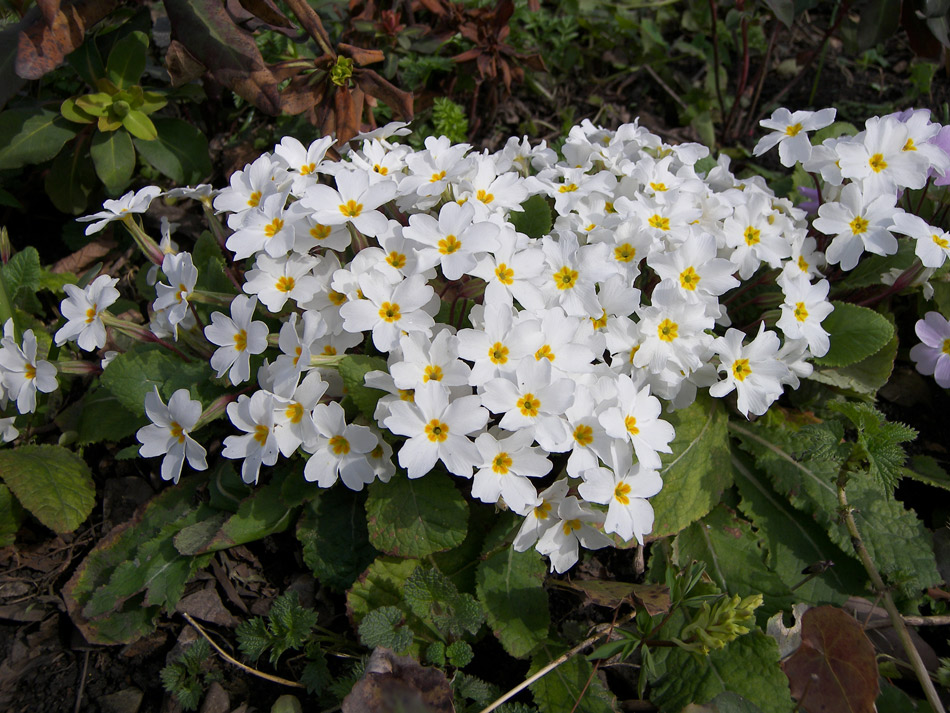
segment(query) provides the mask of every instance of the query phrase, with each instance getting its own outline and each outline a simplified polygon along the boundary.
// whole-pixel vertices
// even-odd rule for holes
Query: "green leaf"
[[[77,279],[76,275],[70,272],[55,273],[42,268],[40,276],[40,289],[45,289],[50,291],[59,296],[65,295],[64,284],[77,284]]]
[[[154,140],[144,141],[140,138],[134,139],[135,146],[142,158],[156,169],[179,184],[195,184],[208,177],[212,173],[207,139],[196,127],[181,119],[169,118],[155,118],[153,123],[158,136]]]
[[[562,713],[573,710],[579,713],[613,713],[616,709],[616,701],[614,697],[593,674],[592,665],[583,656],[574,656],[529,686],[540,713]],[[536,673],[563,652],[545,647],[533,657],[529,675]]]
[[[890,493],[896,485],[901,476],[906,454],[901,444],[916,439],[917,431],[903,424],[887,422],[882,413],[867,404],[850,402],[829,402],[829,408],[845,415],[857,429],[857,443],[862,447],[868,462],[868,472]]]
[[[0,451],[0,476],[23,506],[47,527],[58,533],[72,532],[89,516],[95,503],[95,488],[89,468],[81,457],[65,448],[51,445],[24,445],[15,449]]]
[[[63,117],[69,121],[76,123],[89,124],[96,120],[95,116],[88,113],[77,104],[75,98],[68,98],[61,104],[60,113]]]
[[[860,395],[870,396],[875,394],[887,383],[893,370],[899,344],[896,332],[891,340],[878,352],[856,363],[840,368],[825,367],[816,369],[808,378],[840,389],[848,389]]]
[[[16,533],[25,516],[24,510],[7,486],[0,484],[0,547],[7,547],[14,543]]]
[[[265,651],[271,646],[272,636],[263,617],[256,617],[241,621],[235,631],[239,648],[244,656],[252,662],[256,662]]]
[[[690,703],[705,704],[726,691],[738,694],[756,706],[764,713],[790,713],[794,708],[787,679],[779,666],[779,654],[776,642],[759,630],[731,641],[724,649],[713,650],[707,657],[700,657],[678,648],[672,649],[666,661],[666,674],[654,685],[651,700],[664,713],[677,713]]]
[[[793,0],[765,0],[766,5],[770,8],[775,15],[786,27],[790,29],[794,21],[795,17],[794,6],[795,4]]]
[[[97,79],[105,75],[105,70],[101,55],[95,41],[85,41],[71,53],[67,57],[67,62],[88,85],[95,86]]]
[[[462,668],[468,665],[474,659],[474,653],[470,645],[466,641],[458,640],[447,646],[445,652],[450,664],[457,668]]]
[[[941,488],[945,490],[950,490],[950,475],[941,467],[936,459],[930,456],[922,455],[914,455],[911,459],[909,468],[903,469],[903,475],[935,487]]]
[[[792,604],[798,601],[789,588],[766,564],[766,554],[759,538],[752,530],[750,524],[736,517],[724,506],[720,505],[699,521],[694,523],[677,535],[673,543],[674,561],[679,567],[686,567],[694,560],[705,563],[707,573],[720,588],[732,595],[746,596],[757,593],[764,594],[765,602],[758,615],[764,616],[763,621],[770,615],[780,610],[790,611]]]
[[[775,489],[786,497],[793,506],[813,516],[837,546],[850,556],[853,551],[850,536],[840,517],[836,486],[839,465],[832,460],[813,458],[807,450],[809,443],[776,413],[764,420],[774,421],[775,425],[765,425],[763,421],[742,425],[731,423],[730,428],[739,436],[742,447],[754,456],[758,468],[769,476]],[[911,591],[919,591],[940,581],[933,554],[932,537],[914,513],[905,509],[902,503],[890,497],[883,497],[879,485],[868,477],[852,477],[845,488],[859,530],[872,559],[887,578]]]
[[[55,159],[45,179],[44,185],[46,191],[56,208],[62,212],[77,215],[85,212],[88,204],[88,198],[96,183],[95,168],[87,152],[86,153],[77,141],[75,146],[69,150],[62,151]]]
[[[404,600],[414,614],[423,620],[429,621],[447,638],[461,637],[464,631],[474,635],[481,626],[484,616],[478,603],[470,594],[460,594],[453,583],[437,569],[418,567],[406,581],[403,590]]]
[[[848,556],[832,543],[825,532],[809,518],[805,517],[773,489],[767,477],[753,468],[738,453],[733,462],[736,482],[741,498],[739,506],[744,515],[750,519],[766,542],[769,567],[777,573],[788,587],[794,587],[797,600],[816,604],[829,603],[841,605],[853,594],[863,593],[866,574],[854,559]],[[829,562],[834,564],[802,585],[805,570]]]
[[[276,664],[281,655],[286,651],[303,647],[312,634],[312,630],[318,619],[318,615],[314,610],[300,605],[297,591],[290,590],[276,598],[268,613],[268,628],[272,635],[272,649],[270,657],[271,664]]]
[[[537,648],[539,644],[547,639],[550,622],[547,594],[542,585],[547,569],[545,562],[539,553],[533,549],[523,552],[517,552],[509,546],[483,560],[478,566],[476,592],[485,612],[486,618],[496,637],[508,653],[517,658],[524,658]]]
[[[138,31],[133,31],[115,42],[109,54],[106,65],[106,77],[120,89],[127,88],[138,83],[145,69],[149,39],[145,33]]]
[[[358,355],[345,355],[339,363],[338,369],[343,379],[345,391],[362,414],[372,420],[378,399],[386,393],[383,391],[365,386],[364,381],[367,372],[376,370],[388,372],[386,362],[383,358]]]
[[[467,532],[468,504],[449,476],[439,471],[434,471],[421,478],[413,480],[398,472],[387,484],[377,481],[370,485],[366,508],[370,541],[379,551],[401,557],[421,557],[437,552],[448,550],[462,543]]]
[[[398,654],[405,653],[413,643],[413,633],[403,625],[404,613],[395,606],[385,606],[371,611],[365,616],[358,629],[361,643],[371,649],[381,646],[391,649]]]
[[[90,152],[98,176],[110,194],[117,194],[127,187],[131,180],[135,165],[135,151],[129,134],[123,131],[113,131],[106,133],[100,132],[95,133],[90,146]]]
[[[303,547],[303,559],[320,583],[332,589],[340,591],[347,590],[379,553],[369,542],[366,524],[365,506],[366,492],[357,493],[346,488],[333,488],[323,492],[306,506],[297,526],[296,535]]]
[[[151,119],[145,114],[139,110],[131,109],[122,119],[122,125],[133,137],[147,142],[155,140],[158,136],[156,128]]]
[[[204,382],[211,377],[210,367],[203,361],[184,362],[178,357],[160,346],[152,344],[140,344],[119,355],[107,366],[101,377],[101,383],[115,395],[123,406],[135,414],[144,414],[144,397],[157,386],[166,403],[175,390]]]
[[[356,625],[372,610],[387,606],[396,607],[404,614],[407,630],[427,633],[427,638],[432,639],[437,633],[431,625],[415,616],[404,602],[402,592],[406,580],[419,565],[419,561],[414,559],[402,560],[383,556],[376,559],[346,594],[347,609]],[[414,640],[408,650],[409,654],[417,658],[421,657],[422,645],[419,640]]]
[[[2,267],[3,279],[10,298],[15,302],[25,293],[33,294],[39,290],[41,269],[39,252],[34,247],[29,246],[13,255],[7,264]]]
[[[201,234],[195,244],[193,255],[194,264],[198,270],[197,288],[213,292],[234,293],[235,289],[225,272],[225,258],[219,245],[211,233],[205,229]]]
[[[125,408],[113,392],[101,387],[86,392],[82,400],[79,418],[77,444],[84,445],[105,441],[118,442],[150,422],[148,419]]]
[[[508,218],[518,231],[536,239],[540,238],[551,231],[553,224],[552,211],[546,199],[540,195],[533,195],[521,205],[522,211],[518,212],[513,211],[509,214]]]
[[[53,158],[62,148],[66,142],[75,137],[77,130],[57,112],[44,109],[33,110],[27,109],[14,109],[0,113],[0,169],[18,168],[30,164],[36,164]]]
[[[822,326],[830,335],[830,349],[825,356],[815,359],[815,363],[822,366],[841,367],[857,363],[881,350],[894,337],[894,328],[884,316],[868,308],[833,300],[834,311],[823,321]]]
[[[732,483],[731,461],[727,428],[728,419],[722,401],[701,395],[691,406],[666,417],[676,430],[676,435],[671,444],[672,453],[662,455],[663,464],[660,472],[664,482],[663,488],[651,501],[656,517],[652,534],[657,538],[678,532],[710,511],[720,500],[721,492]]]

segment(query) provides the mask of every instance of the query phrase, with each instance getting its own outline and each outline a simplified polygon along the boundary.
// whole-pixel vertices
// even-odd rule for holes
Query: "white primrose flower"
[[[226,247],[233,252],[236,260],[242,260],[262,250],[272,258],[282,257],[292,249],[296,240],[296,229],[294,218],[299,218],[299,214],[293,214],[284,207],[287,196],[283,193],[273,193],[264,197],[257,208],[230,216],[228,220],[228,226],[235,230],[226,240]]]
[[[443,206],[437,219],[425,214],[416,214],[409,217],[409,226],[403,229],[403,236],[424,246],[415,253],[423,271],[439,264],[446,279],[457,280],[475,268],[478,256],[497,249],[499,229],[496,224],[486,221],[475,222],[475,209],[470,202],[461,205],[451,201]]]
[[[916,215],[900,212],[893,217],[892,230],[915,239],[915,254],[921,259],[921,264],[928,268],[938,268],[942,266],[950,254],[950,233],[934,227]]]
[[[263,154],[243,170],[233,172],[230,178],[230,186],[220,191],[213,201],[213,206],[216,211],[243,214],[258,208],[263,199],[275,193],[285,190],[282,185],[285,172],[278,161],[268,154]],[[236,222],[240,224],[241,218]]]
[[[292,190],[298,195],[309,186],[316,183],[316,173],[328,150],[334,142],[333,138],[328,136],[317,139],[306,148],[297,138],[287,136],[282,138],[279,144],[274,149],[274,154],[285,163],[290,171],[294,176]]]
[[[825,234],[835,236],[826,251],[826,258],[829,264],[840,264],[842,270],[848,271],[854,268],[865,250],[878,255],[890,255],[897,252],[898,244],[890,230],[896,211],[896,194],[892,192],[882,193],[870,189],[864,190],[857,184],[851,183],[843,187],[838,202],[826,202],[819,207],[819,217],[812,222],[815,228]]]
[[[580,546],[590,550],[613,546],[613,541],[593,526],[604,524],[604,515],[572,496],[567,496],[558,506],[556,523],[540,535],[536,548],[541,554],[550,557],[551,572],[563,573],[577,562]]]
[[[480,457],[476,464],[477,469],[472,484],[472,495],[485,503],[496,503],[500,497],[513,512],[523,515],[530,509],[541,505],[541,500],[528,478],[542,477],[550,472],[552,465],[540,449],[531,446],[534,437],[527,431],[518,431],[505,438],[495,438],[500,434],[496,431],[480,434],[474,441]]]
[[[224,439],[223,457],[231,459],[243,459],[242,468],[242,478],[245,483],[257,483],[261,465],[271,466],[276,463],[280,452],[275,431],[275,416],[277,409],[274,395],[264,391],[257,391],[250,397],[244,394],[239,396],[237,401],[227,405],[227,414],[233,425],[247,435],[231,435]]]
[[[883,194],[895,194],[898,187],[917,189],[922,188],[926,182],[930,161],[917,150],[905,150],[909,137],[907,126],[893,117],[874,117],[866,121],[866,130],[850,140],[838,142],[835,146],[842,176],[859,181],[863,184],[869,199]]]
[[[337,190],[325,185],[319,184],[308,187],[300,201],[303,206],[311,210],[313,219],[323,225],[338,225],[349,223],[365,235],[372,237],[385,233],[388,228],[388,219],[377,208],[391,200],[396,192],[396,183],[392,181],[382,181],[371,184],[366,174],[358,170],[337,172],[336,177]]]
[[[285,382],[296,384],[300,374],[311,367],[311,356],[314,352],[313,347],[316,341],[327,333],[327,325],[320,313],[312,310],[305,310],[301,316],[297,312],[293,312],[282,326],[278,338],[278,346],[282,352],[271,367],[271,375],[275,384],[275,389],[280,390]],[[298,318],[301,323],[298,328]]]
[[[390,365],[390,372],[396,386],[401,389],[416,389],[418,385],[432,381],[437,381],[448,387],[468,385],[471,371],[468,365],[458,359],[458,338],[449,331],[444,329],[439,331],[431,341],[424,335],[418,332],[402,336],[399,341],[402,356],[401,360]]]
[[[788,277],[786,272],[777,279],[785,296],[785,301],[781,308],[782,313],[776,325],[788,339],[805,339],[812,354],[818,357],[824,356],[830,348],[830,339],[828,334],[821,326],[821,322],[835,309],[827,298],[830,286],[827,280],[821,280],[812,285],[806,276],[800,273],[792,277]]]
[[[304,445],[304,449],[312,454],[305,465],[304,476],[307,481],[316,482],[321,487],[329,487],[339,479],[351,490],[358,491],[375,479],[376,471],[369,454],[377,447],[377,436],[367,427],[346,423],[343,408],[337,401],[318,405],[313,409],[313,421],[319,434],[315,442]]]
[[[669,368],[687,374],[700,368],[703,364],[705,351],[713,339],[705,330],[713,328],[713,319],[708,315],[702,303],[690,304],[681,298],[678,287],[665,280],[653,290],[652,305],[638,310],[640,318],[638,325],[643,340],[633,356],[633,365],[639,368],[646,367],[655,375]]]
[[[119,298],[120,294],[115,287],[119,280],[102,274],[83,289],[75,285],[65,284],[64,289],[68,297],[61,303],[60,310],[63,316],[69,321],[55,333],[54,342],[59,346],[68,341],[76,340],[80,348],[85,351],[92,351],[102,348],[106,342],[106,330],[100,315]]]
[[[511,546],[518,552],[522,552],[535,545],[540,537],[549,529],[558,524],[557,515],[558,509],[561,503],[567,495],[570,485],[565,477],[557,480],[545,490],[538,494],[539,503],[529,509],[525,515],[525,519]]]
[[[750,412],[754,415],[762,415],[781,394],[783,381],[788,377],[788,366],[778,358],[780,343],[776,333],[765,329],[763,322],[759,332],[750,344],[743,346],[744,333],[735,329],[729,329],[725,337],[718,337],[713,344],[713,348],[720,357],[720,371],[726,371],[726,378],[710,387],[709,394],[720,399],[736,389],[738,398],[738,409],[747,419]]]
[[[733,275],[737,267],[729,260],[717,257],[717,243],[712,235],[704,233],[691,237],[683,242],[675,251],[651,254],[646,261],[662,280],[669,280],[680,288],[683,298],[690,302],[707,301],[716,302],[715,298],[738,286],[739,282]]]
[[[768,197],[757,194],[749,198],[748,202],[736,207],[733,215],[725,220],[722,228],[727,246],[734,249],[729,258],[738,268],[740,280],[749,279],[764,261],[772,268],[780,268],[783,260],[790,256],[791,250],[787,240],[781,235],[779,227],[768,219],[773,213]]]
[[[525,312],[515,313],[511,305],[500,303],[486,303],[483,313],[483,322],[478,329],[463,329],[458,334],[460,357],[473,363],[470,385],[480,386],[493,378],[513,371],[522,359],[534,353],[541,345],[543,334],[537,329],[532,329],[531,319],[525,317]],[[473,317],[478,313],[473,309]]]
[[[190,433],[196,424],[202,413],[201,401],[191,399],[187,389],[179,389],[172,394],[167,406],[161,398],[158,390],[155,386],[152,392],[147,393],[145,399],[145,411],[153,423],[139,429],[135,436],[141,445],[139,452],[145,458],[164,456],[161,467],[161,476],[163,480],[171,480],[177,484],[181,474],[185,459],[195,471],[207,470],[206,450],[191,437]]]
[[[617,405],[608,407],[599,415],[599,419],[608,436],[623,442],[629,442],[635,451],[638,462],[644,469],[659,468],[661,463],[659,453],[672,453],[669,444],[675,436],[675,431],[672,425],[660,418],[662,407],[658,399],[650,393],[650,385],[638,386],[629,376],[621,375],[616,379]]]
[[[275,403],[275,434],[282,456],[287,457],[292,455],[297,448],[303,444],[305,448],[317,440],[318,434],[312,419],[312,413],[329,387],[318,371],[310,371],[299,385],[289,381],[283,381],[274,387]],[[259,378],[262,388],[266,388],[266,382],[273,372],[277,372],[276,376],[281,376],[280,372],[271,365],[261,369],[264,379],[260,373]]]
[[[343,329],[352,333],[372,330],[373,345],[381,351],[388,352],[396,346],[401,333],[423,332],[428,337],[434,324],[433,318],[423,309],[436,294],[421,275],[414,275],[393,285],[381,279],[378,270],[361,273],[357,279],[360,290],[364,298],[345,302],[340,308],[340,314],[344,320]]]
[[[467,436],[485,427],[489,416],[488,411],[481,407],[479,396],[465,396],[450,402],[448,388],[437,382],[429,381],[414,390],[414,401],[396,401],[390,405],[391,415],[385,419],[383,425],[393,433],[409,437],[398,452],[399,465],[406,469],[410,478],[420,478],[431,470],[440,459],[450,473],[471,478],[474,465],[480,461],[479,451]]]
[[[543,273],[542,291],[549,306],[559,305],[569,315],[582,317],[599,316],[602,310],[596,294],[596,284],[618,271],[608,258],[608,247],[602,243],[591,245],[579,246],[576,234],[562,232],[556,239],[547,235],[540,240],[545,257],[546,267]]]
[[[212,323],[205,328],[204,333],[210,342],[220,347],[212,356],[210,363],[220,377],[227,371],[231,383],[236,385],[250,379],[250,355],[262,353],[267,347],[268,328],[265,323],[252,320],[257,301],[257,297],[249,298],[244,295],[238,295],[231,301],[229,317],[219,312],[212,313],[211,318]]]
[[[104,210],[94,214],[77,218],[77,222],[88,222],[92,223],[85,230],[85,235],[90,235],[100,231],[109,223],[116,220],[122,220],[132,214],[146,212],[152,200],[163,194],[158,186],[147,186],[136,192],[130,191],[118,199],[108,199],[103,204]]]
[[[310,301],[320,287],[318,280],[311,273],[312,268],[317,264],[317,260],[309,256],[292,255],[273,258],[266,254],[259,254],[255,263],[255,268],[246,273],[243,289],[247,294],[255,294],[270,312],[277,313],[283,308],[288,299],[300,304]]]
[[[755,156],[760,156],[775,146],[779,145],[779,157],[783,166],[792,167],[798,162],[804,163],[809,159],[812,147],[807,132],[821,129],[833,123],[836,115],[836,108],[827,108],[817,112],[803,111],[790,112],[787,108],[779,108],[774,111],[771,117],[760,121],[760,125],[767,129],[772,129],[773,133],[767,135],[760,139],[752,151]]]
[[[154,311],[166,310],[168,323],[174,328],[174,334],[176,341],[178,328],[189,314],[189,299],[194,291],[198,275],[190,253],[184,252],[176,254],[166,254],[163,260],[162,271],[168,280],[169,284],[159,282],[155,285],[157,297],[153,304]]]
[[[15,417],[8,417],[6,418],[0,418],[0,439],[4,442],[11,442],[19,435],[19,431],[14,427]]]
[[[48,393],[57,390],[56,367],[48,361],[37,358],[37,341],[33,330],[26,330],[23,334],[22,347],[18,345],[12,336],[4,336],[0,342],[0,376],[5,391],[4,398],[15,399],[18,412],[22,414],[34,412],[36,405],[36,392]]]
[[[647,499],[657,494],[663,487],[662,479],[657,471],[645,467],[642,463],[632,464],[628,459],[621,465],[622,458],[618,458],[613,469],[598,467],[583,472],[584,481],[578,488],[579,494],[588,502],[609,505],[604,524],[604,532],[617,534],[626,541],[634,539],[641,545],[645,544],[643,537],[653,531],[654,509]]]

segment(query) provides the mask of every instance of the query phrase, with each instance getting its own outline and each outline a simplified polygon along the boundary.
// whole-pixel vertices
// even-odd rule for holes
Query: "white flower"
[[[178,484],[183,464],[186,459],[193,469],[199,471],[207,469],[206,450],[189,435],[200,417],[202,410],[201,402],[190,398],[187,388],[174,391],[166,407],[156,386],[153,391],[145,395],[145,411],[153,423],[138,430],[135,437],[142,445],[138,453],[144,457],[153,457],[164,455],[161,467],[161,476],[163,480],[171,480]]]
[[[550,486],[538,495],[540,502],[536,505],[525,515],[525,519],[511,546],[518,552],[525,551],[536,543],[541,535],[558,523],[556,516],[561,503],[567,495],[569,484],[566,478],[557,480]]]
[[[15,399],[19,413],[33,413],[36,405],[36,392],[50,393],[58,387],[56,376],[56,367],[48,361],[37,359],[37,340],[32,330],[26,330],[23,335],[22,348],[18,346],[12,337],[5,336],[0,342],[0,375],[8,398]]]
[[[950,233],[931,226],[918,216],[901,212],[894,216],[892,229],[896,232],[915,238],[915,253],[920,259],[923,266],[930,268],[938,268],[942,266],[950,253]]]
[[[612,438],[628,441],[633,447],[638,461],[643,468],[658,468],[660,464],[659,452],[671,453],[669,444],[676,435],[673,426],[659,417],[663,409],[658,399],[651,395],[649,385],[637,386],[629,376],[621,375],[616,380],[618,406],[609,407],[600,414],[599,419],[607,434]]]
[[[162,270],[170,284],[159,283],[155,285],[157,296],[153,306],[156,311],[166,309],[168,322],[174,327],[174,334],[176,341],[178,327],[185,319],[189,313],[189,299],[194,291],[198,275],[198,271],[193,264],[191,253],[184,252],[176,254],[165,254],[162,265]]]
[[[369,455],[377,445],[377,436],[367,427],[346,423],[342,406],[337,402],[317,405],[313,411],[313,421],[319,434],[315,443],[305,445],[304,450],[312,453],[305,466],[304,476],[307,481],[316,481],[320,487],[330,487],[339,478],[351,490],[359,491],[375,478],[375,469]]]
[[[763,322],[759,333],[749,345],[743,346],[744,333],[735,329],[729,329],[725,337],[716,338],[712,348],[720,355],[721,364],[718,370],[726,372],[726,378],[710,387],[709,392],[713,397],[721,398],[736,389],[738,397],[738,410],[748,418],[748,414],[762,415],[782,393],[782,383],[788,377],[789,367],[777,357],[780,345],[777,333],[765,330]]]
[[[450,401],[448,389],[438,382],[429,381],[415,389],[413,402],[397,401],[390,405],[391,414],[382,424],[393,433],[409,437],[398,452],[399,465],[406,469],[410,478],[419,478],[432,470],[438,460],[442,461],[449,472],[465,477],[471,477],[474,464],[481,461],[477,448],[466,436],[483,428],[487,422],[489,414],[480,404],[479,396],[467,396]]]
[[[415,275],[400,282],[396,285],[392,285],[381,279],[377,271],[359,274],[358,284],[365,298],[346,302],[339,310],[344,320],[344,330],[353,333],[372,329],[373,343],[380,351],[389,351],[396,346],[401,333],[421,332],[428,335],[434,322],[431,316],[422,309],[432,299],[434,292],[421,275]]]
[[[245,483],[257,483],[261,464],[269,466],[276,464],[279,454],[279,448],[275,432],[275,417],[276,407],[274,395],[264,391],[257,391],[250,397],[242,394],[235,403],[228,404],[227,413],[232,423],[247,435],[229,436],[224,439],[223,457],[231,459],[244,459],[242,466],[242,478]]]
[[[497,237],[499,233],[498,226],[488,221],[474,222],[475,209],[471,203],[460,204],[451,201],[443,206],[437,219],[425,214],[416,214],[409,217],[409,226],[403,230],[404,237],[426,246],[416,251],[422,270],[440,265],[446,280],[457,280],[475,268],[478,256],[494,250],[498,247]]]
[[[299,304],[310,301],[320,286],[318,280],[311,273],[312,268],[317,264],[317,260],[309,256],[292,255],[275,259],[266,254],[259,254],[254,268],[246,273],[243,291],[249,294],[256,294],[271,313],[278,313],[290,299]]]
[[[778,280],[785,296],[785,301],[781,308],[782,314],[776,324],[786,337],[792,339],[804,338],[807,342],[810,352],[815,356],[820,357],[825,355],[830,347],[829,334],[821,327],[821,322],[835,309],[827,299],[830,285],[827,280],[822,280],[812,285],[804,274],[799,273],[793,277],[788,277],[786,272]]]
[[[780,161],[785,167],[792,167],[797,162],[804,162],[808,160],[811,150],[811,145],[807,132],[823,128],[831,124],[836,117],[836,108],[827,108],[817,112],[803,111],[790,112],[787,108],[780,108],[775,110],[770,118],[760,121],[760,125],[774,131],[759,140],[753,151],[755,156],[760,156],[778,144]]]
[[[61,303],[60,310],[63,316],[67,318],[67,323],[57,331],[54,338],[57,346],[76,339],[80,348],[86,351],[92,351],[104,347],[106,340],[106,330],[100,315],[121,296],[115,286],[119,280],[102,274],[84,289],[68,284],[63,286],[68,297]]]
[[[13,441],[19,434],[18,430],[14,426],[15,417],[8,417],[6,418],[0,418],[0,440],[7,442]]]
[[[601,467],[588,470],[583,475],[584,481],[577,490],[582,497],[589,502],[609,505],[604,524],[605,532],[614,532],[626,541],[634,539],[642,546],[644,536],[653,530],[654,511],[647,499],[658,493],[663,485],[662,478],[655,470],[644,468],[642,464],[628,464],[622,469],[613,470]]]
[[[220,347],[212,357],[210,363],[220,377],[227,371],[232,384],[238,384],[250,379],[250,355],[263,353],[267,346],[268,329],[265,323],[252,320],[257,298],[249,298],[244,295],[237,295],[230,304],[231,318],[215,311],[211,316],[212,324],[205,328],[204,333],[210,342]]]
[[[933,311],[927,313],[924,318],[916,323],[915,330],[922,343],[916,345],[911,349],[910,354],[918,372],[925,375],[934,375],[937,384],[943,388],[950,388],[950,322],[939,313]]]
[[[896,193],[881,193],[871,190],[864,190],[857,184],[851,183],[843,187],[838,202],[823,203],[819,208],[819,217],[812,222],[815,228],[825,234],[835,236],[826,251],[826,258],[829,264],[840,263],[841,269],[847,271],[854,268],[865,250],[878,255],[890,255],[897,252],[898,244],[890,230],[896,211]]]
[[[542,502],[533,486],[527,478],[541,477],[550,472],[552,465],[539,449],[531,446],[533,438],[529,431],[520,431],[498,440],[492,433],[482,433],[474,440],[480,456],[472,485],[472,495],[483,502],[494,503],[501,497],[509,508],[519,514],[526,514],[529,508],[539,506]]]
[[[611,540],[593,526],[603,524],[603,514],[596,511],[572,496],[568,496],[562,500],[558,507],[556,523],[544,531],[538,541],[536,548],[541,554],[549,556],[552,571],[563,573],[577,562],[579,546],[592,550],[614,545]]]
[[[360,171],[347,171],[338,172],[335,177],[338,190],[319,184],[308,187],[301,201],[302,205],[313,211],[312,219],[324,225],[338,225],[350,223],[363,234],[372,237],[382,234],[388,229],[388,220],[384,214],[376,209],[394,197],[397,185],[392,181],[383,181],[371,184],[366,174]]]
[[[147,186],[136,192],[130,191],[118,199],[105,201],[103,205],[105,210],[94,214],[77,218],[77,222],[92,222],[84,231],[87,236],[100,231],[110,222],[124,219],[128,216],[135,213],[144,213],[148,208],[152,200],[161,195],[162,191],[156,186]]]

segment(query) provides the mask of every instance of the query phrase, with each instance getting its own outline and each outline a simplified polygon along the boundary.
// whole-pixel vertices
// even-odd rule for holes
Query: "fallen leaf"
[[[802,618],[802,644],[794,654],[782,663],[782,668],[790,682],[791,695],[810,713],[873,713],[879,689],[879,679],[874,648],[858,622],[841,608],[829,606],[811,608]]]
[[[767,620],[766,633],[777,641],[781,660],[785,658],[796,651],[800,646],[802,641],[801,637],[802,617],[809,608],[807,604],[795,603],[792,608],[792,615],[795,621],[792,627],[785,627],[783,619],[783,612],[778,612]]]
[[[237,620],[225,608],[217,592],[213,589],[203,589],[182,598],[175,607],[176,611],[186,613],[199,620],[223,626],[233,627],[237,625]]]
[[[451,687],[444,673],[438,669],[422,666],[411,657],[395,655],[392,651],[378,646],[367,662],[365,673],[342,702],[342,713],[450,713],[454,713],[453,695]]]

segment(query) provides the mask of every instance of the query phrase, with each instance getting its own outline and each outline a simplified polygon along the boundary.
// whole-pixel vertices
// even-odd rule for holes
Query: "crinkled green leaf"
[[[30,164],[36,164],[51,159],[61,150],[65,143],[75,136],[79,127],[73,126],[57,112],[44,109],[13,109],[0,113],[0,169],[18,168]]]
[[[708,656],[700,657],[678,648],[672,649],[666,661],[666,674],[654,684],[650,700],[664,713],[679,713],[688,703],[707,703],[726,691],[736,693],[760,708],[763,713],[789,713],[795,708],[789,692],[788,681],[779,666],[779,654],[776,642],[759,630],[730,641],[723,649],[713,650]]]
[[[478,566],[476,591],[489,625],[507,652],[517,658],[524,658],[537,648],[540,643],[547,639],[550,622],[547,594],[542,586],[547,570],[546,564],[539,553],[533,549],[523,552],[517,552],[509,546],[484,559]]]
[[[553,223],[551,207],[542,195],[534,195],[528,199],[521,205],[522,211],[518,212],[514,211],[509,214],[509,219],[518,231],[527,235],[532,238],[538,239],[551,231]]]
[[[305,507],[297,526],[296,535],[303,547],[303,560],[322,585],[341,591],[347,589],[378,555],[377,550],[369,543],[366,525],[365,504],[365,492],[357,493],[345,488],[333,488],[324,492]]]
[[[240,622],[235,632],[238,641],[238,645],[243,655],[252,662],[256,662],[270,646],[272,637],[266,623],[262,617],[254,617]]]
[[[889,492],[894,488],[901,476],[906,454],[901,444],[916,439],[917,430],[900,423],[888,422],[882,413],[867,404],[851,402],[831,402],[828,407],[845,415],[857,429],[857,442],[863,449],[868,461],[869,473]]]
[[[345,355],[339,363],[338,369],[343,379],[345,392],[364,416],[372,420],[378,399],[386,393],[364,385],[364,379],[367,372],[376,370],[383,371],[388,371],[386,363],[382,358],[359,355]]]
[[[22,505],[27,510],[46,526],[58,533],[72,532],[87,518],[95,504],[95,488],[89,467],[81,457],[66,448],[53,445],[25,445],[14,449],[0,451],[0,476]]]
[[[894,327],[884,316],[870,309],[849,303],[833,301],[834,311],[822,322],[822,326],[830,335],[830,347],[828,353],[822,357],[815,359],[815,363],[822,366],[841,367],[853,365],[882,350],[894,336]]]
[[[166,404],[175,390],[201,383],[211,377],[210,368],[206,361],[193,360],[188,364],[171,352],[155,344],[140,344],[119,355],[106,367],[101,377],[101,383],[115,395],[123,406],[133,413],[144,414],[144,397],[157,386]]]
[[[931,456],[921,455],[916,455],[911,457],[909,468],[903,469],[902,475],[928,484],[946,490],[950,490],[950,475],[941,467],[936,459]]]
[[[541,713],[562,713],[573,710],[579,713],[613,713],[617,710],[615,697],[607,690],[596,676],[592,677],[592,665],[583,656],[574,656],[529,686],[536,705]],[[535,673],[559,656],[563,652],[544,645],[533,657],[529,675]]]
[[[399,608],[405,616],[409,630],[425,631],[435,634],[431,626],[415,617],[403,599],[402,592],[406,580],[419,565],[419,560],[413,559],[402,560],[390,557],[380,556],[374,561],[347,592],[347,609],[354,623],[359,624],[369,612],[380,607],[390,606]],[[415,640],[407,652],[417,658],[421,656],[421,643]]]
[[[477,600],[469,594],[459,593],[453,583],[437,569],[418,567],[406,581],[403,588],[403,597],[412,612],[421,619],[430,621],[446,637],[459,637],[465,631],[475,635],[484,620],[484,616]]]
[[[387,606],[370,611],[363,619],[358,628],[361,643],[371,649],[381,646],[388,648],[399,654],[406,652],[413,643],[413,633],[403,625],[404,613],[395,606]]]
[[[434,471],[419,479],[410,479],[399,473],[387,483],[377,481],[370,485],[366,508],[370,541],[379,551],[402,557],[421,557],[437,552],[448,550],[462,543],[467,531],[468,505],[447,474]]]
[[[671,444],[672,454],[663,454],[661,472],[664,483],[663,488],[651,501],[655,514],[653,536],[661,537],[678,532],[710,511],[720,500],[721,492],[732,483],[731,461],[725,408],[720,400],[701,396],[689,407],[664,417],[676,428],[676,436]]]
[[[790,611],[792,605],[797,599],[790,589],[766,564],[766,553],[759,538],[748,523],[737,517],[724,506],[720,505],[705,516],[678,534],[674,541],[674,562],[681,567],[686,567],[694,560],[705,563],[707,573],[723,591],[744,597],[757,593],[763,594],[765,599],[760,615],[766,616],[780,610]]]
[[[268,628],[272,637],[270,661],[275,664],[283,653],[288,650],[301,648],[308,640],[318,619],[318,615],[313,609],[301,606],[297,591],[290,590],[275,599],[268,613]]]
[[[7,264],[2,267],[3,280],[11,300],[16,302],[21,293],[34,293],[38,291],[40,286],[41,267],[39,254],[35,247],[29,246],[13,255]]]

